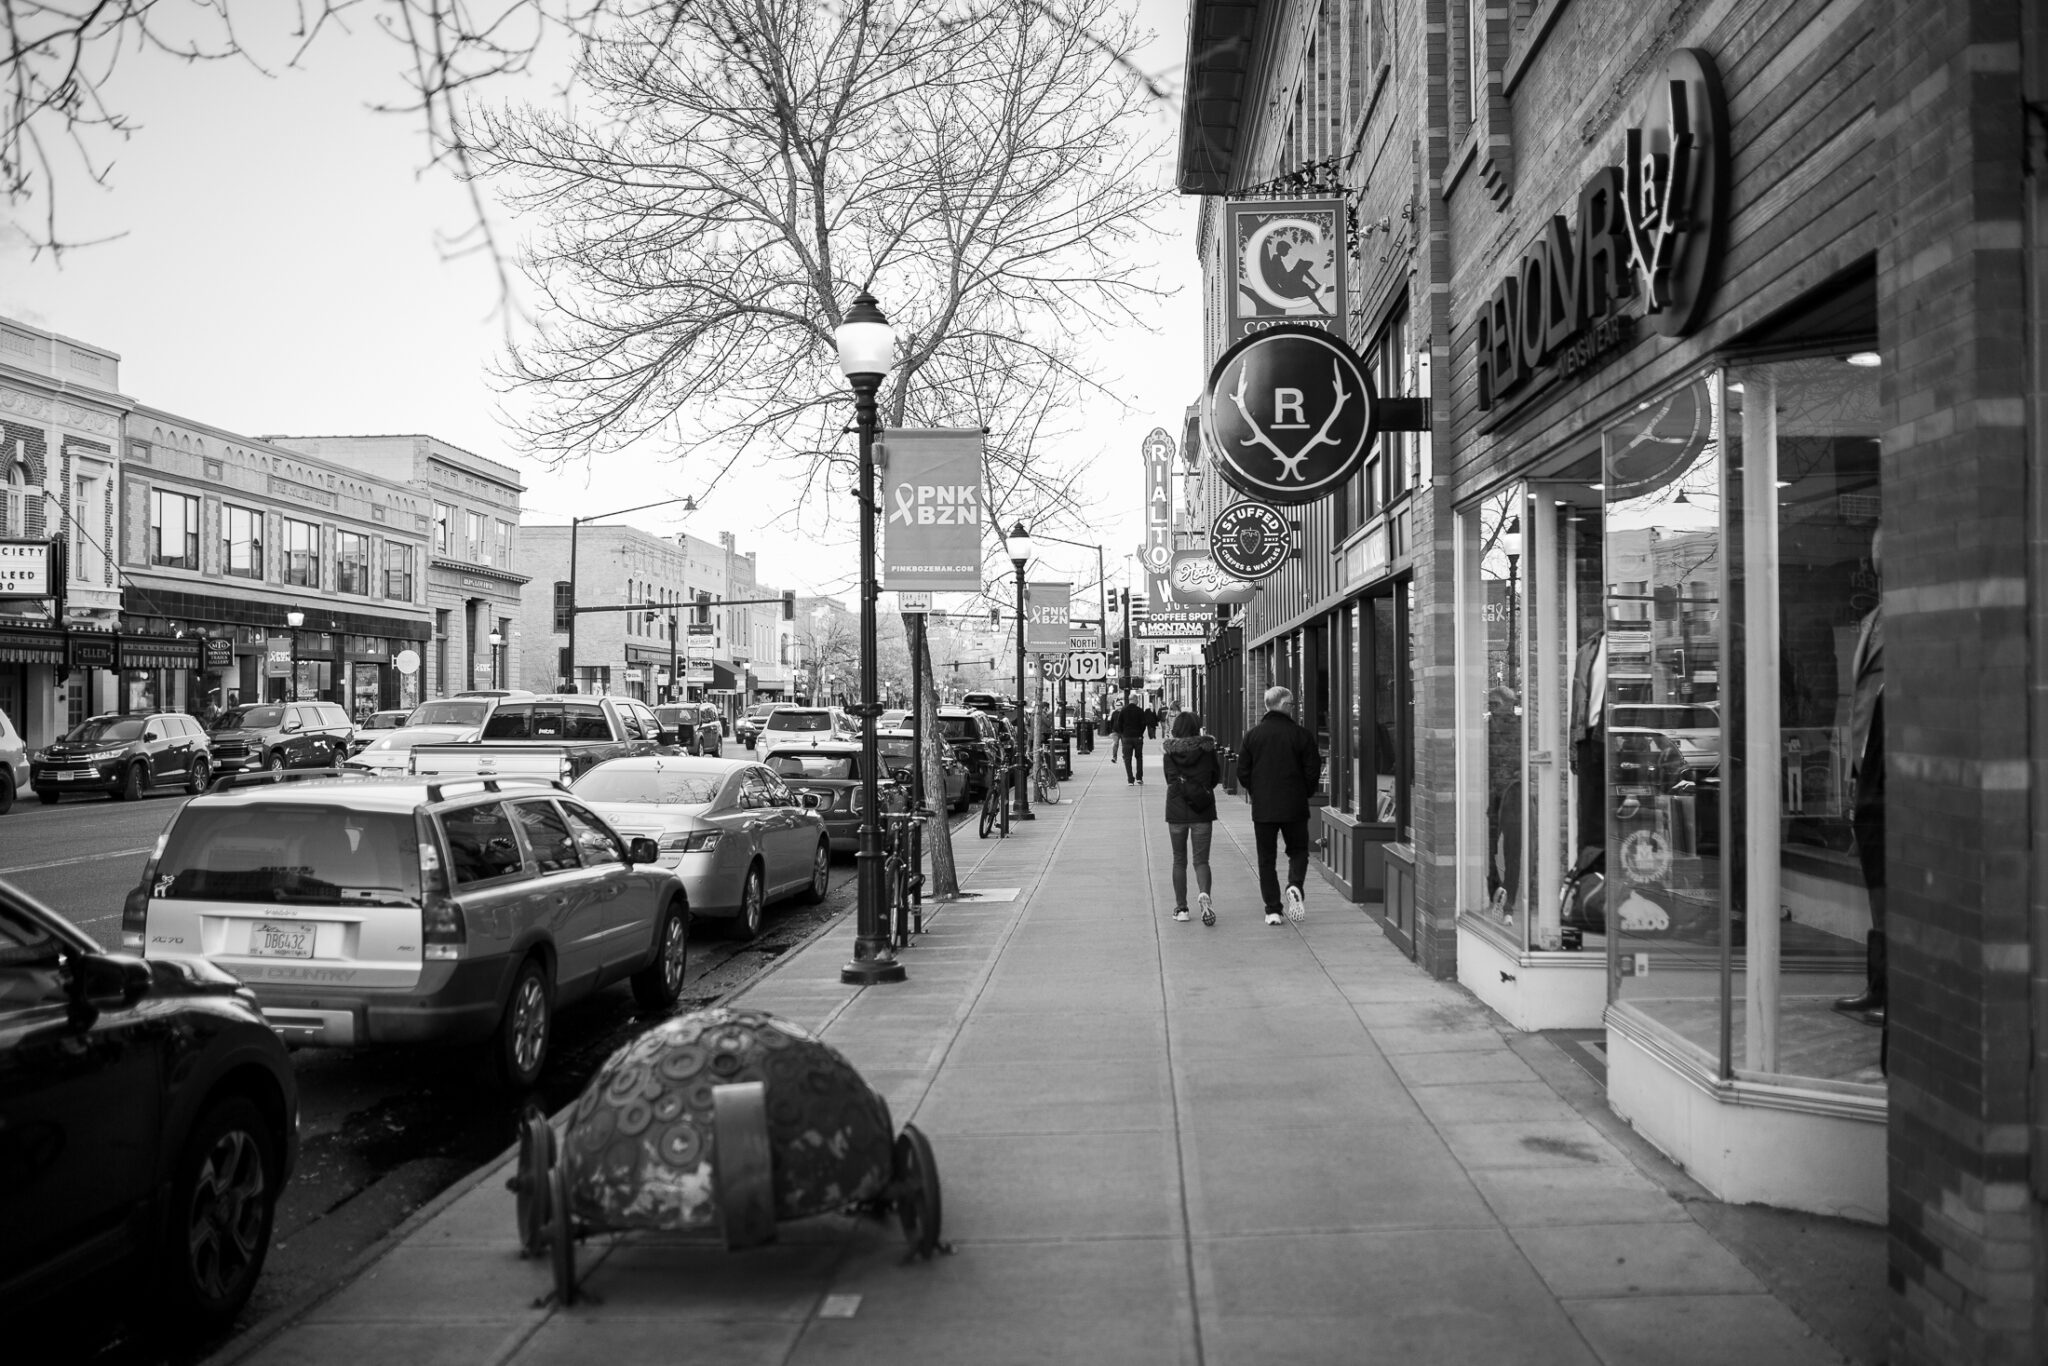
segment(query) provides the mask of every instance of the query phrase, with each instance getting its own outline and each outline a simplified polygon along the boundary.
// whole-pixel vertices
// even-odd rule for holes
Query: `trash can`
[[[1234,795],[1239,789],[1237,774],[1236,752],[1228,748],[1223,748],[1218,751],[1222,770],[1224,791]]]
[[[1093,753],[1096,721],[1090,718],[1080,720],[1076,727],[1078,751],[1082,753]]]
[[[1074,732],[1068,728],[1056,728],[1050,732],[1050,741],[1055,762],[1055,772],[1062,781],[1072,779],[1073,767]]]

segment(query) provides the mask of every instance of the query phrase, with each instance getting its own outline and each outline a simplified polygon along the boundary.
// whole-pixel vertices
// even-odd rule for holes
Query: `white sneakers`
[[[1269,911],[1265,917],[1265,923],[1270,926],[1277,926],[1285,923],[1281,914],[1276,911]]]
[[[1301,890],[1297,887],[1290,885],[1283,892],[1287,918],[1297,924],[1301,923],[1305,914],[1305,903]]]
[[[1172,914],[1172,919],[1178,922],[1185,922],[1189,920],[1190,916],[1186,907],[1179,907]]]
[[[1206,892],[1198,893],[1197,902],[1200,908],[1200,917],[1203,925],[1213,927],[1216,921],[1210,894]]]

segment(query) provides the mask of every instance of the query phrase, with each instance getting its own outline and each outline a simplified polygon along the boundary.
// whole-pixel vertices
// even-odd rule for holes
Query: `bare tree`
[[[534,455],[554,460],[627,451],[655,438],[721,470],[740,458],[785,458],[801,492],[847,486],[846,392],[833,370],[833,333],[854,293],[872,288],[898,328],[898,360],[884,397],[885,423],[989,428],[991,508],[1049,525],[1072,511],[1071,476],[1046,455],[1089,397],[1110,399],[1079,360],[1081,342],[1100,327],[1135,319],[1153,294],[1131,251],[1166,192],[1152,147],[1133,128],[1149,97],[1107,50],[1129,48],[1132,34],[1109,0],[1080,0],[1062,20],[1033,4],[964,11],[951,0],[855,0],[835,9],[804,0],[698,0],[683,11],[616,24],[591,51],[583,75],[589,99],[573,112],[529,107],[479,115],[463,136],[511,206],[540,224],[524,260],[540,301],[534,337],[509,356],[506,378],[538,397],[526,431]],[[949,840],[933,840],[937,890],[954,890]],[[922,651],[926,720],[936,720],[929,649]],[[929,786],[942,791],[936,738],[924,755]]]

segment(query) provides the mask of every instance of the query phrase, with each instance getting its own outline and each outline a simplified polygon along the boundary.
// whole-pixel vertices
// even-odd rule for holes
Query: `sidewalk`
[[[962,882],[988,899],[938,910],[906,960],[908,983],[860,990],[839,984],[852,922],[789,959],[738,999],[821,1031],[935,1145],[952,1256],[906,1265],[896,1226],[831,1217],[783,1225],[778,1246],[730,1254],[714,1242],[643,1234],[591,1238],[578,1255],[585,1286],[603,1302],[536,1309],[550,1282],[543,1262],[518,1258],[512,1198],[497,1170],[415,1228],[358,1277],[234,1360],[252,1363],[732,1363],[1240,1363],[1725,1363],[1790,1366],[1843,1360],[1635,1159],[1544,1080],[1546,1042],[1508,1033],[1460,987],[1431,980],[1397,952],[1371,919],[1311,878],[1308,920],[1298,928],[1262,924],[1244,807],[1225,800],[1213,850],[1218,926],[1173,922],[1161,784],[1129,787],[1104,752],[1080,756],[1063,800],[1007,841],[959,841]]]

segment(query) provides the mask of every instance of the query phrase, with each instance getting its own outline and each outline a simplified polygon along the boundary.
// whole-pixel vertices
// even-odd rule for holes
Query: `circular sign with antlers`
[[[1292,530],[1286,519],[1272,507],[1259,502],[1239,501],[1226,507],[1218,513],[1211,527],[1210,553],[1219,567],[1241,580],[1257,580],[1270,575],[1285,562],[1292,547]]]
[[[1243,493],[1277,503],[1303,504],[1336,490],[1358,468],[1374,435],[1376,398],[1362,362],[1340,338],[1315,327],[1289,324],[1266,329],[1235,344],[1222,354],[1212,371],[1203,398],[1202,417],[1224,478]]]

